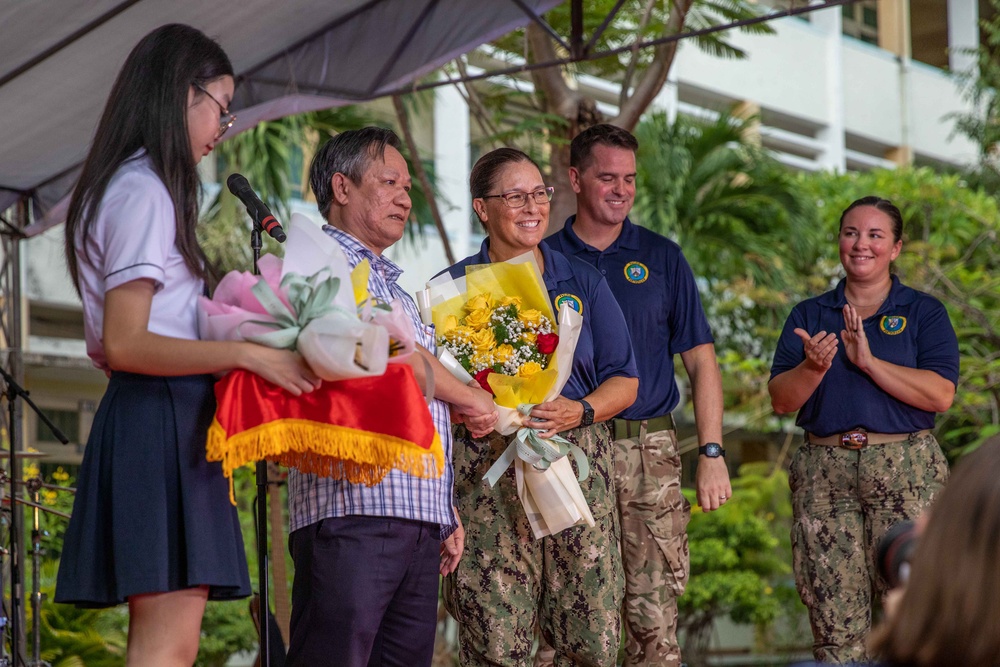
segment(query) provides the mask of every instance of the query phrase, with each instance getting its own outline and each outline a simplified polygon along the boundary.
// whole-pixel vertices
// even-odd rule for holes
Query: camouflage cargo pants
[[[626,584],[624,611],[626,642],[625,666],[654,666],[675,667],[680,664],[680,648],[677,641],[677,599],[684,591],[689,575],[689,555],[686,529],[690,516],[690,504],[682,494],[680,484],[681,464],[675,432],[671,430],[652,433],[639,432],[641,437],[616,440],[616,478],[618,506],[622,528],[622,553]]]
[[[613,497],[613,445],[605,423],[562,433],[585,451],[591,467],[590,477],[580,484],[596,522],[596,527],[577,526],[535,541],[516,491],[513,469],[507,471],[492,490],[482,478],[489,466],[499,457],[511,439],[494,434],[478,440],[470,439],[463,427],[456,428],[455,461],[457,507],[466,530],[465,550],[456,572],[445,579],[445,604],[459,623],[460,661],[462,665],[529,666],[537,623],[545,640],[555,649],[554,664],[614,667],[619,644],[623,577],[619,547],[620,532]]]
[[[808,609],[814,639],[813,652],[818,661],[839,663],[869,660],[866,646],[874,600],[885,592],[885,582],[878,576],[875,562],[878,542],[888,529],[897,522],[917,517],[932,501],[948,478],[947,462],[933,435],[911,436],[908,441],[870,446],[860,450],[804,444],[791,458],[789,475],[793,506],[792,548],[796,585],[801,598]]]

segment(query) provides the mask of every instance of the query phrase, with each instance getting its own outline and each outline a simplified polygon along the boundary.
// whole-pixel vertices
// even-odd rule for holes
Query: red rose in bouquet
[[[546,334],[539,334],[537,337],[537,346],[539,351],[543,354],[552,354],[558,345],[559,338],[557,334],[551,333]]]
[[[488,382],[488,376],[495,371],[490,368],[484,368],[475,374],[474,378],[484,390],[488,392],[492,395],[493,391]]]

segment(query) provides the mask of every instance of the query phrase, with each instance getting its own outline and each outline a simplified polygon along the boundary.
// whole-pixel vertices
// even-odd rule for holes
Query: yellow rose
[[[467,311],[472,312],[479,310],[492,308],[493,304],[490,293],[480,293],[472,298],[466,303],[465,308]]]
[[[535,309],[527,309],[520,312],[519,319],[522,323],[528,326],[536,326],[540,324],[542,315],[541,312]]]
[[[494,335],[492,329],[483,329],[472,334],[470,341],[474,348],[475,352],[482,354],[490,352],[496,346]]]
[[[497,347],[494,353],[497,363],[504,364],[514,353],[514,348],[508,344],[502,344]]]
[[[465,325],[460,325],[450,332],[449,333],[449,337],[455,337],[461,340],[463,339],[468,340],[475,332],[475,330]]]
[[[524,331],[521,337],[527,344],[531,345],[535,345],[537,338],[537,334],[532,331]]]
[[[484,308],[470,312],[465,318],[465,325],[475,330],[485,329],[489,324],[491,313],[490,309]]]
[[[500,307],[505,307],[510,305],[514,305],[520,309],[522,302],[521,298],[517,296],[505,296],[500,302]]]
[[[457,328],[458,326],[458,318],[453,315],[448,315],[445,319],[442,325],[442,334],[445,334]]]
[[[540,364],[536,362],[530,362],[530,361],[523,364],[518,371],[517,376],[523,378],[529,378],[543,370]]]

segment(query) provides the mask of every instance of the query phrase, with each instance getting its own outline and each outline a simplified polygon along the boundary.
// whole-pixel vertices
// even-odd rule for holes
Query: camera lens
[[[909,574],[910,560],[916,545],[917,537],[913,521],[903,521],[892,526],[879,542],[877,553],[877,565],[879,573],[892,589],[906,583]]]

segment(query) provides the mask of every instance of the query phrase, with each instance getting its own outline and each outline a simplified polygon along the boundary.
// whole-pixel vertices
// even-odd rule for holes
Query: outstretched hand
[[[835,334],[822,331],[813,336],[801,328],[796,328],[793,332],[801,338],[807,363],[815,371],[825,372],[831,367],[838,348],[838,340]]]

